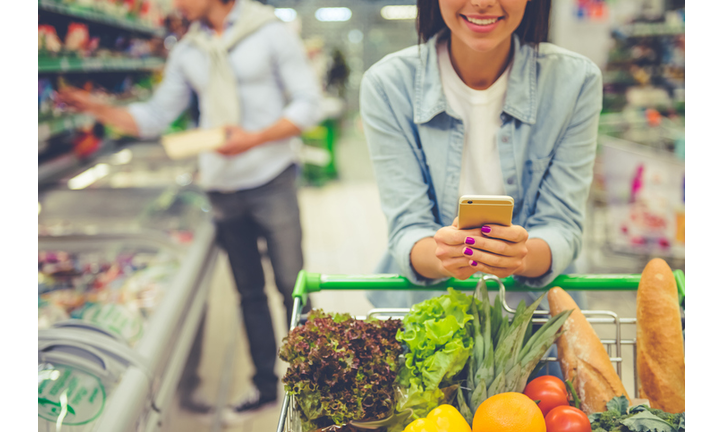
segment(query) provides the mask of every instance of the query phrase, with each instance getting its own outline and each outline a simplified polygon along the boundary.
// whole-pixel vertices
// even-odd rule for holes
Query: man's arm
[[[97,101],[88,92],[75,88],[63,88],[59,93],[61,100],[77,111],[88,113],[93,116],[100,122],[111,126],[128,135],[138,136],[139,132],[138,127],[134,118],[125,108],[117,107]]]
[[[219,153],[228,156],[236,155],[255,147],[271,141],[276,141],[298,135],[303,131],[287,118],[282,118],[270,126],[260,131],[250,132],[245,130],[238,126],[229,126],[226,128],[227,140],[225,144],[215,151]]]
[[[164,71],[164,78],[151,99],[147,102],[131,104],[127,107],[117,107],[98,101],[87,92],[76,88],[67,88],[60,91],[59,95],[62,100],[76,110],[92,115],[101,123],[110,125],[127,134],[144,138],[151,138],[159,136],[188,106],[191,94],[191,90],[180,67],[180,58],[177,51],[171,50]]]

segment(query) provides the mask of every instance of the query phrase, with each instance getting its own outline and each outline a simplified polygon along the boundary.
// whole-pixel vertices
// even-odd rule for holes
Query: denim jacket
[[[513,223],[524,227],[532,238],[541,238],[549,245],[552,256],[551,270],[537,278],[517,277],[521,282],[533,288],[543,287],[569,268],[581,250],[584,213],[593,173],[599,115],[602,107],[602,81],[600,69],[589,59],[551,44],[541,42],[537,49],[529,45],[522,45],[515,34],[513,41],[513,58],[497,141],[506,194],[514,198]],[[462,153],[465,133],[463,122],[451,109],[443,92],[435,46],[439,35],[422,44],[386,56],[364,73],[360,93],[361,115],[381,198],[381,205],[388,222],[388,251],[377,268],[377,272],[402,274],[420,286],[444,281],[427,279],[417,274],[411,266],[410,253],[415,243],[424,238],[433,236],[440,227],[451,225],[457,214]]]

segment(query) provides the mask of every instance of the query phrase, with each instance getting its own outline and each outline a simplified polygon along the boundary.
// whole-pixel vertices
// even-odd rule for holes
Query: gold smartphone
[[[511,226],[514,203],[514,199],[509,196],[475,195],[464,195],[459,199],[458,224],[459,229],[466,229],[479,228],[484,225],[489,224],[494,224],[506,226]]]

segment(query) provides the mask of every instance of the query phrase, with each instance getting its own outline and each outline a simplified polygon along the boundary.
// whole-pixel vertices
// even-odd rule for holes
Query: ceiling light
[[[340,22],[347,21],[352,17],[352,12],[349,8],[343,7],[329,7],[325,8],[320,8],[315,12],[315,16],[318,21],[327,22]]]
[[[382,17],[388,20],[407,20],[416,19],[417,15],[417,6],[413,5],[390,5],[382,7],[381,12]]]
[[[275,11],[276,16],[281,20],[285,22],[291,22],[295,20],[297,16],[296,10],[292,8],[276,8]]]

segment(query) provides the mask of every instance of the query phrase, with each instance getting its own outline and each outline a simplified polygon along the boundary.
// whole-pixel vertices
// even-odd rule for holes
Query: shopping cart
[[[478,299],[484,282],[490,291],[498,291],[504,310],[513,315],[515,311],[506,303],[505,296],[506,291],[526,292],[532,289],[518,283],[512,278],[501,279],[490,274],[465,280],[452,279],[432,287],[418,287],[405,278],[397,275],[324,275],[317,273],[310,273],[302,270],[298,276],[293,293],[294,301],[290,329],[300,325],[302,307],[306,303],[309,293],[330,290],[390,290],[445,289],[449,287],[462,291],[474,291]],[[560,275],[548,287],[559,287],[566,290],[607,291],[636,291],[642,275],[636,274],[627,275]],[[635,354],[635,339],[622,339],[622,326],[634,326],[637,318],[621,318],[614,311],[594,310],[583,310],[582,312],[591,324],[604,324],[614,326],[614,338],[601,340],[608,352],[611,361],[616,365],[618,374],[622,380],[623,372],[622,346],[631,346]],[[301,432],[300,421],[292,395],[286,393],[281,410],[277,432]],[[409,312],[409,308],[374,308],[365,316],[357,316],[358,320],[373,317],[381,319],[399,319]],[[680,303],[684,305],[685,291],[684,272],[675,269],[674,274],[677,284]],[[537,310],[533,319],[533,324],[544,324],[548,319],[549,311]],[[634,366],[635,397],[638,397],[637,381],[637,371]],[[548,365],[557,358],[547,357],[540,360]]]

